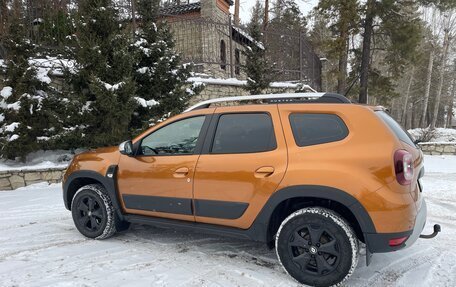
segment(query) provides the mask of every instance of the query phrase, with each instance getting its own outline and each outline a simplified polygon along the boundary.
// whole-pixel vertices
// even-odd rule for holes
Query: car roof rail
[[[339,104],[352,103],[347,98],[339,94],[331,93],[289,93],[285,94],[274,94],[260,95],[238,96],[217,98],[204,101],[201,102],[192,106],[183,112],[189,112],[195,110],[207,108],[216,103],[231,102],[251,101],[262,100],[266,103],[272,104],[287,103],[328,103]]]

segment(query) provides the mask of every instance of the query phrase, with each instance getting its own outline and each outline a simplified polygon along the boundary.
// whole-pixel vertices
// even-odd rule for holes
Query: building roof
[[[201,4],[202,3],[198,2],[196,3],[192,3],[173,6],[172,6],[160,9],[160,14],[165,15],[174,15],[183,14],[191,12],[200,11],[201,9]]]
[[[200,11],[201,9],[201,2],[194,2],[196,3],[192,3],[177,5],[171,6],[160,9],[160,13],[163,15],[173,15],[184,14],[186,13]],[[230,5],[233,5],[234,2],[231,0],[223,0]]]

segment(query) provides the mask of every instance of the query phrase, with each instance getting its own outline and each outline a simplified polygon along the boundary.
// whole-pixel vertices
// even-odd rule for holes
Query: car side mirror
[[[134,155],[133,150],[133,145],[131,140],[127,140],[129,141],[122,142],[119,146],[119,152],[124,155],[132,156]]]

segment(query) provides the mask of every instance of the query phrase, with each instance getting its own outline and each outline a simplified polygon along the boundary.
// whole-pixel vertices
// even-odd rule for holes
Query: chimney
[[[210,20],[223,23],[228,23],[230,15],[230,10],[229,12],[230,7],[233,3],[232,0],[200,0],[201,6],[201,17]]]

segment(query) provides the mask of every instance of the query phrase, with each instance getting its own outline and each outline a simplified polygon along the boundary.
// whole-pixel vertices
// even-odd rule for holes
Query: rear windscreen
[[[390,116],[385,112],[383,111],[379,111],[375,113],[389,126],[389,127],[398,138],[403,142],[412,146],[415,146],[413,137],[398,123]]]

